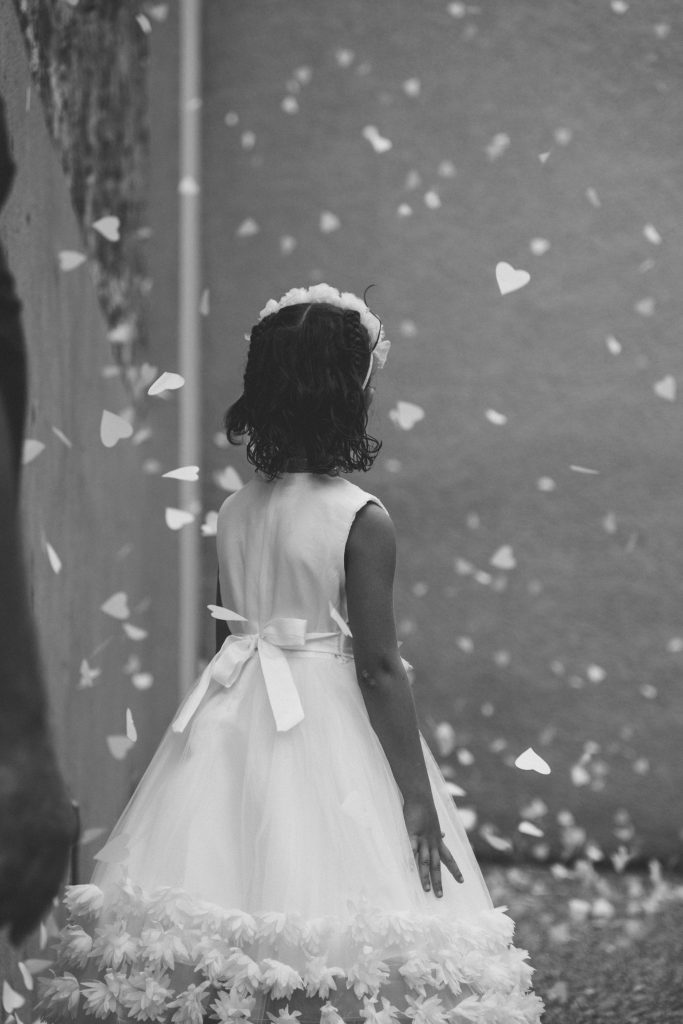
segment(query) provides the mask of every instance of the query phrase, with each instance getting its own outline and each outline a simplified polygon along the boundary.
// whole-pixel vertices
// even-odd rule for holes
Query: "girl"
[[[233,443],[248,435],[247,458],[257,471],[252,479],[223,502],[218,515],[218,549],[217,652],[182,705],[98,860],[91,884],[68,887],[64,898],[71,922],[60,931],[51,977],[42,980],[40,1012],[47,1021],[107,1019],[200,1024],[203,1020],[263,1024],[399,1024],[412,1018],[416,1024],[535,1024],[544,1005],[531,991],[527,952],[511,945],[514,922],[492,901],[442,774],[419,731],[406,667],[398,652],[392,598],[396,550],[393,524],[382,502],[340,474],[370,468],[382,444],[367,433],[373,369],[384,365],[390,344],[376,318],[360,298],[319,284],[268,302],[251,334],[242,395],[225,413],[226,436]]]

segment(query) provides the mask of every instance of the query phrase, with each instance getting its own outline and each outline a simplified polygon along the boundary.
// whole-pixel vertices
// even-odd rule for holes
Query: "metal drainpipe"
[[[180,124],[179,245],[178,281],[179,311],[178,361],[185,384],[179,391],[179,465],[201,465],[200,349],[201,333],[200,298],[201,257],[200,226],[200,154],[201,80],[200,71],[201,49],[201,0],[180,0],[180,79],[179,120]],[[199,481],[180,481],[180,507],[197,515],[197,521],[179,530],[180,557],[179,574],[179,692],[182,699],[195,681],[199,643],[199,604],[201,585],[201,560],[199,518],[201,511],[201,490]]]

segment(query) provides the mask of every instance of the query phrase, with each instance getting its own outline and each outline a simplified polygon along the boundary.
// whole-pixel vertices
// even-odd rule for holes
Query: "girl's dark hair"
[[[369,470],[382,446],[381,442],[367,433],[368,412],[365,403],[363,386],[373,345],[357,311],[336,307],[327,303],[301,303],[284,307],[263,319],[252,328],[241,397],[225,412],[223,423],[230,444],[241,444],[239,439],[248,433],[247,460],[270,480],[279,476],[297,448],[305,450],[310,472],[324,474],[338,471]]]

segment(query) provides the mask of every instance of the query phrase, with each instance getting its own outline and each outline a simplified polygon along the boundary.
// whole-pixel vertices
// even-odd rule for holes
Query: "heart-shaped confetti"
[[[517,565],[511,545],[506,545],[499,548],[495,553],[490,560],[490,564],[496,568],[507,570],[513,570]]]
[[[81,252],[70,250],[63,250],[58,253],[58,258],[60,269],[65,272],[71,271],[86,262],[87,257]]]
[[[434,190],[429,190],[424,196],[425,205],[430,209],[439,209],[442,204],[439,194]]]
[[[280,237],[280,250],[283,255],[288,255],[293,252],[296,246],[296,240],[293,236],[288,235]]]
[[[167,390],[176,390],[185,385],[185,379],[179,374],[171,372],[163,372],[150,387],[147,393],[152,396],[159,394]]]
[[[530,747],[521,754],[516,759],[514,763],[515,767],[525,770],[532,770],[542,774],[550,774],[551,769],[545,760],[544,760]]]
[[[527,821],[521,821],[518,826],[518,830],[520,833],[539,838],[544,836],[544,832],[534,824]]]
[[[111,840],[94,855],[94,859],[106,863],[119,863],[127,859],[129,855],[128,841],[129,837],[127,834],[123,833]]]
[[[62,563],[58,555],[55,550],[49,542],[45,541],[45,545],[46,551],[50,565],[54,573],[57,574],[61,571]]]
[[[130,614],[126,592],[115,592],[105,603],[100,606],[100,610],[118,620],[123,620],[128,618]]]
[[[165,508],[165,517],[166,525],[172,530],[178,530],[187,525],[193,522],[196,518],[194,514],[185,510],[172,507]]]
[[[31,973],[23,961],[18,961],[18,967],[20,972],[25,986],[29,991],[32,991],[34,987],[34,980]]]
[[[73,443],[71,441],[60,429],[55,426],[50,427],[57,438],[64,443],[66,447],[71,448],[73,447]]]
[[[510,264],[504,261],[500,261],[496,266],[495,270],[496,278],[501,295],[505,295],[518,290],[526,286],[530,280],[530,275],[527,271],[520,269],[516,269]]]
[[[188,465],[163,474],[163,478],[169,478],[187,481],[197,481],[199,477],[199,466],[193,465]]]
[[[247,619],[239,614],[224,607],[212,604],[207,605],[207,607],[210,611],[213,618],[228,621],[248,621]]]
[[[15,991],[6,979],[3,983],[2,998],[2,1006],[6,1013],[11,1013],[15,1010],[24,1005],[26,999],[21,994]]]
[[[620,342],[612,335],[608,335],[605,340],[609,352],[613,355],[619,355],[622,351],[622,346]]]
[[[87,660],[83,658],[80,665],[80,676],[78,686],[79,689],[90,688],[94,685],[94,681],[101,673],[101,669],[97,668],[91,668]]]
[[[655,245],[660,245],[662,241],[662,237],[654,225],[648,222],[643,229],[643,233],[646,239]]]
[[[126,756],[128,752],[134,744],[126,735],[111,735],[106,737],[106,741],[111,755],[117,760],[123,760]]]
[[[415,424],[423,419],[425,415],[424,410],[418,405],[410,402],[402,401],[398,401],[396,407],[389,411],[389,417],[397,426],[404,430],[409,430],[413,428]]]
[[[241,223],[236,232],[236,237],[241,238],[252,237],[258,233],[260,229],[258,223],[252,218],[247,218]]]
[[[340,220],[335,214],[330,211],[322,211],[320,218],[320,230],[324,233],[329,233],[337,230],[340,226]]]
[[[216,511],[212,510],[212,511],[207,512],[204,523],[201,524],[201,533],[204,537],[217,535],[217,525],[218,515]]]
[[[120,241],[120,220],[118,216],[109,215],[101,218],[93,223],[93,228],[99,232],[103,237],[110,241]]]
[[[411,78],[403,81],[403,89],[406,94],[411,97],[417,97],[421,91],[421,83],[419,78]]]
[[[677,387],[676,379],[671,375],[669,375],[652,385],[655,392],[659,397],[672,401],[676,401]]]
[[[25,439],[23,444],[22,465],[26,465],[38,456],[45,448],[45,444],[35,439]]]
[[[136,690],[143,691],[150,689],[154,682],[154,676],[148,672],[142,672],[140,673],[136,673],[131,676],[131,681]]]
[[[119,441],[130,437],[133,433],[134,428],[132,424],[122,417],[105,409],[102,413],[100,428],[100,437],[103,445],[109,448],[114,447]]]
[[[537,237],[532,239],[530,242],[530,250],[535,255],[544,255],[550,248],[550,242],[544,238]]]
[[[401,203],[397,209],[397,216],[404,217],[410,216],[413,212],[412,208],[409,204],[405,203]]]

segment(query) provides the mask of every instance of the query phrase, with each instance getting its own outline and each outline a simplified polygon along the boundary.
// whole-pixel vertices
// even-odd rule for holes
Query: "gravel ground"
[[[581,860],[570,870],[556,864],[552,868],[481,866],[495,905],[505,905],[516,924],[514,944],[528,950],[530,964],[535,968],[534,989],[547,1005],[542,1024],[679,1024],[683,1019],[683,878],[663,873],[658,862],[651,861],[648,873],[599,873],[588,860]]]

